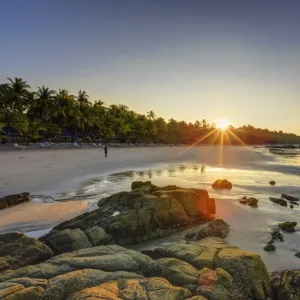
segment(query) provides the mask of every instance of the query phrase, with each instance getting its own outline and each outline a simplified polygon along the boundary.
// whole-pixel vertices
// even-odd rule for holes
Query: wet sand
[[[51,229],[53,226],[87,211],[88,209],[85,201],[67,201],[69,202],[46,203],[25,203],[5,209],[0,210],[0,233],[11,231],[34,232],[34,236],[41,236],[40,231]]]
[[[119,172],[146,167],[159,163],[167,163],[191,161],[197,162],[201,161],[206,164],[220,166],[220,148],[216,147],[200,146],[186,151],[187,147],[169,147],[125,148],[109,148],[107,158],[105,158],[103,149],[82,149],[52,150],[48,149],[19,151],[4,151],[0,152],[0,197],[11,193],[28,192],[32,194],[42,194],[52,196],[57,192],[75,188],[83,179],[115,172]],[[230,147],[224,147],[222,154],[222,158],[223,166],[229,166],[236,165],[248,167],[249,166],[260,167],[261,155],[250,150],[242,150],[238,148]]]

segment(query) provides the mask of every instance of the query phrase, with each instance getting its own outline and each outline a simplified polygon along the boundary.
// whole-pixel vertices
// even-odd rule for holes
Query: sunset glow
[[[228,128],[231,124],[231,122],[226,118],[222,118],[220,119],[219,119],[215,121],[216,123],[216,127],[219,129],[224,130]]]

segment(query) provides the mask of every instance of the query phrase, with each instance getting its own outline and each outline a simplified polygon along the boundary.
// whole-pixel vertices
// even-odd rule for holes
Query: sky
[[[0,14],[1,41],[0,46],[0,83],[4,82],[7,77],[22,77],[34,88],[45,84],[53,89],[65,88],[75,94],[80,89],[86,90],[93,99],[104,101],[107,106],[111,104],[125,104],[137,112],[144,113],[152,110],[159,116],[192,122],[205,118],[211,123],[220,118],[228,118],[235,126],[249,125],[300,134],[300,0],[107,0],[2,0]]]

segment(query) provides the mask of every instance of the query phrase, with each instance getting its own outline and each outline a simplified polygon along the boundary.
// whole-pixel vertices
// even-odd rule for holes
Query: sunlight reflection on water
[[[87,200],[89,205],[93,207],[102,198],[113,194],[120,191],[129,190],[132,182],[137,180],[146,181],[150,180],[154,184],[160,186],[171,185],[175,185],[188,188],[201,188],[207,190],[211,196],[220,199],[237,200],[244,196],[254,196],[260,199],[260,204],[261,208],[266,208],[274,206],[268,199],[270,197],[277,197],[282,193],[288,193],[296,196],[300,196],[300,183],[299,176],[272,171],[268,171],[248,169],[241,169],[225,167],[215,167],[192,163],[184,164],[159,164],[143,170],[134,170],[102,176],[90,179],[82,183],[77,190],[64,193],[59,196],[63,199],[83,199]],[[232,182],[233,186],[233,190],[214,190],[210,185],[216,180],[225,178]],[[269,181],[276,180],[276,186],[270,186]]]

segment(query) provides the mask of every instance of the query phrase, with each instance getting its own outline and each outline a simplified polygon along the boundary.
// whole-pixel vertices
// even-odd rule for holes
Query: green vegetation
[[[205,119],[191,123],[171,119],[167,121],[160,117],[156,117],[154,111],[149,111],[147,115],[136,113],[124,105],[111,105],[106,108],[101,100],[92,101],[87,93],[81,90],[75,96],[63,88],[56,91],[44,86],[38,88],[34,93],[27,82],[20,78],[12,79],[8,78],[7,82],[0,85],[0,129],[6,126],[7,136],[15,130],[20,131],[27,142],[36,141],[42,138],[50,138],[61,134],[62,128],[67,128],[73,140],[79,136],[90,142],[100,138],[105,139],[114,138],[120,142],[129,142],[182,143],[213,143],[217,144],[223,141],[224,144],[241,144],[241,140],[247,144],[282,143],[300,143],[300,137],[294,134],[289,134],[265,129],[255,128],[249,125],[238,128],[231,127],[227,130],[222,132],[211,125]]]

